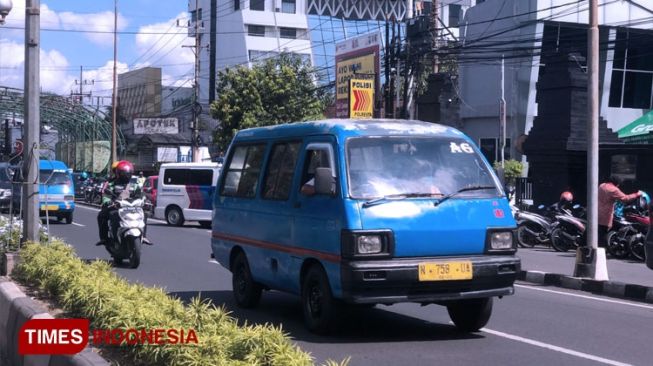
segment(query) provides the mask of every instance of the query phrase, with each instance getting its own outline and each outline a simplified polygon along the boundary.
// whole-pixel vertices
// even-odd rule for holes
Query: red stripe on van
[[[326,261],[338,263],[342,260],[339,255],[314,250],[288,246],[275,243],[267,242],[244,237],[221,233],[213,232],[212,235],[213,238],[237,242],[243,244],[264,248],[297,255],[315,257]]]

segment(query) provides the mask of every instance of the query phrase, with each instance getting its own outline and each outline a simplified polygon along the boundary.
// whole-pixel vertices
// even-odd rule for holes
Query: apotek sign
[[[350,112],[349,117],[351,118],[368,119],[373,118],[374,106],[374,81],[372,80],[350,79]]]
[[[134,122],[134,134],[179,134],[179,124],[177,118],[135,118],[133,124]]]

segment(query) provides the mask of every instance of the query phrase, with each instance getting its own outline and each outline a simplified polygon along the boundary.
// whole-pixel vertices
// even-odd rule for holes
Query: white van
[[[216,163],[167,163],[160,166],[158,180],[156,206],[154,212],[154,217],[158,219],[165,219],[169,225],[180,226],[186,221],[198,221],[203,227],[210,227],[212,218],[212,204],[213,196],[220,171],[220,165]]]

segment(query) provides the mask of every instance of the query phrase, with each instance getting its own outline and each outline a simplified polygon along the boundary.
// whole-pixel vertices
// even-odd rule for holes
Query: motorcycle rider
[[[606,237],[608,232],[611,228],[613,220],[616,201],[626,203],[642,196],[643,192],[639,191],[628,195],[622,192],[619,188],[622,182],[622,178],[616,175],[612,175],[603,183],[599,186],[598,195],[598,243],[600,247],[607,247]]]
[[[556,211],[560,211],[564,210],[571,211],[571,209],[573,205],[573,194],[569,191],[565,191],[561,193],[559,200],[555,205],[554,203],[554,208]]]
[[[108,223],[111,222],[113,228],[119,225],[120,219],[118,215],[118,211],[113,204],[115,198],[122,194],[128,194],[129,190],[128,184],[134,171],[134,167],[132,163],[126,160],[122,160],[112,164],[112,175],[106,183],[103,189],[102,206],[97,218],[100,240],[96,245],[105,245],[108,240]],[[142,195],[142,192],[137,186],[131,194],[134,198]],[[153,244],[145,237],[147,224],[143,233],[143,244]]]

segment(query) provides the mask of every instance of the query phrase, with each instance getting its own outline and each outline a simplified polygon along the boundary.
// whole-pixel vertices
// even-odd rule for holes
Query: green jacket
[[[124,186],[116,184],[114,180],[110,180],[105,183],[102,194],[102,205],[108,205],[113,201],[115,196],[108,192],[115,192],[116,186]],[[126,189],[130,190],[130,198],[143,198],[143,193],[141,187],[137,184],[134,185],[127,183],[122,190]]]

